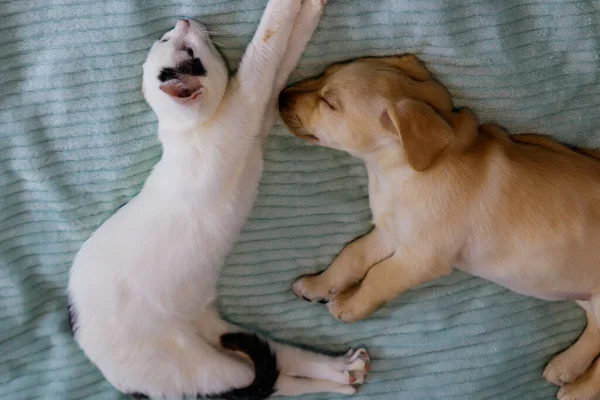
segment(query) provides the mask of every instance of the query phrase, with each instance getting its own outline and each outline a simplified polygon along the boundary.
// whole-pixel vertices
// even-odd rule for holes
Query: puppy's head
[[[431,74],[413,54],[400,56],[363,58],[330,66],[321,76],[298,83],[284,90],[279,97],[280,115],[293,134],[309,142],[345,151],[359,156],[368,154],[384,146],[397,145],[402,146],[406,160],[413,169],[422,171],[430,167],[452,140],[453,132],[450,122],[453,108],[450,96],[446,89],[432,78]]]

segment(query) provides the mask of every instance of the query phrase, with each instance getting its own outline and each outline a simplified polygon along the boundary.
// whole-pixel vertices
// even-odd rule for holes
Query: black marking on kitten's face
[[[158,77],[159,81],[164,82],[174,79],[176,79],[178,74],[175,69],[171,68],[163,68],[159,74]]]
[[[164,82],[174,79],[178,79],[178,75],[203,76],[207,76],[207,71],[199,58],[192,58],[182,62],[174,68],[167,67],[162,69],[157,77],[159,81]]]
[[[186,51],[186,52],[190,58],[194,58],[194,54],[193,49],[192,49],[188,47],[184,47],[184,49],[182,50]]]
[[[68,320],[70,332],[72,336],[75,336],[75,334],[77,330],[77,326],[78,318],[76,310],[74,304],[70,298],[68,300],[67,310],[68,312]]]
[[[181,63],[177,68],[179,73],[187,75],[198,76],[206,76],[207,71],[199,58],[192,58],[194,59],[187,60]]]

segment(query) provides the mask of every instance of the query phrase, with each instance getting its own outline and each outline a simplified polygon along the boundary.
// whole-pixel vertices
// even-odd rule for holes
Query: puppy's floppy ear
[[[181,76],[181,77],[168,80],[168,81],[161,83],[160,90],[177,99],[185,100],[186,99],[196,99],[201,93],[202,86],[199,80],[195,77]]]
[[[400,69],[410,77],[417,81],[426,81],[432,79],[432,76],[423,63],[413,54],[404,54],[404,55],[384,57],[381,58],[381,60],[388,64]]]
[[[453,129],[433,108],[423,102],[412,99],[403,99],[383,112],[380,119],[384,129],[398,135],[401,139],[408,163],[416,171],[423,171],[431,167],[453,138]]]
[[[411,97],[424,101],[439,110],[452,111],[453,108],[451,96],[445,87],[435,80],[429,71],[421,61],[413,54],[403,54],[405,55],[385,57],[381,58],[386,64],[399,70],[413,80],[416,86],[412,92]]]

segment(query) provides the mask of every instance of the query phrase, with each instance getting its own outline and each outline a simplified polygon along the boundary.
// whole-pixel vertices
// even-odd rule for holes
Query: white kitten
[[[352,394],[356,389],[352,384],[362,383],[368,367],[368,355],[364,350],[350,351],[346,356],[333,358],[262,340],[224,322],[214,308],[219,271],[252,208],[263,167],[261,141],[274,123],[276,98],[296,64],[321,16],[325,0],[270,0],[256,33],[243,58],[237,76],[229,82],[225,63],[210,41],[205,27],[195,22],[183,20],[152,47],[144,67],[143,90],[147,101],[158,116],[159,136],[164,148],[163,155],[138,195],[101,226],[82,247],[74,260],[69,283],[69,316],[74,337],[87,355],[118,390],[143,397],[180,397],[184,395],[220,395],[226,398],[264,398],[273,393],[288,395],[326,391]]]

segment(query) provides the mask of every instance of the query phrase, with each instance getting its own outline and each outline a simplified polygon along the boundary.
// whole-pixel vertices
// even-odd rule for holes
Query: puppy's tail
[[[275,353],[272,350],[267,342],[253,333],[237,332],[235,333],[227,333],[221,336],[220,341],[222,347],[229,350],[242,352],[248,356],[254,365],[254,370],[255,378],[247,387],[233,389],[226,392],[209,396],[231,400],[261,400],[267,398],[275,392],[275,385],[279,375]]]

